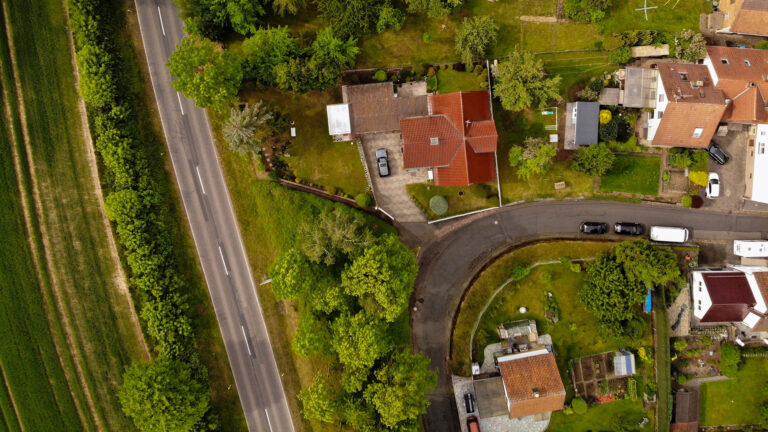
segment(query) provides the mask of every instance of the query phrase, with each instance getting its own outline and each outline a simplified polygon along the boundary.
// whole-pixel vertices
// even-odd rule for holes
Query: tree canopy
[[[494,92],[500,99],[505,110],[520,111],[530,107],[543,108],[551,100],[559,100],[559,87],[561,80],[560,76],[548,77],[543,68],[543,62],[532,53],[516,51],[510,54],[510,59],[499,64],[497,77]]]
[[[461,6],[464,0],[405,0],[406,3],[410,12],[419,13],[426,13],[428,17],[432,18],[445,17],[451,13],[452,9]]]
[[[311,222],[307,222],[301,225],[298,232],[301,239],[300,246],[302,251],[310,261],[327,265],[333,265],[343,256],[354,258],[373,243],[373,235],[364,225],[363,219],[358,215],[338,209],[321,213],[319,217]]]
[[[528,180],[532,175],[541,175],[548,171],[557,152],[556,146],[545,142],[543,138],[533,137],[529,137],[525,139],[524,146],[512,146],[509,152],[509,159],[510,165],[517,168],[517,174],[519,178]]]
[[[390,0],[316,0],[321,15],[333,28],[337,35],[341,37],[359,36],[376,31],[380,15],[383,8],[391,8]]]
[[[678,281],[681,275],[676,254],[668,249],[655,247],[652,243],[643,239],[629,242],[624,242],[616,246],[611,250],[617,262],[622,265],[628,281],[643,284],[648,287],[659,286],[664,286],[668,283]]]
[[[305,0],[272,0],[272,8],[274,12],[278,15],[282,16],[288,14],[295,15],[306,4]]]
[[[611,5],[611,0],[565,0],[564,5],[564,13],[567,18],[584,23],[598,22],[604,19],[607,10]]]
[[[245,35],[252,34],[258,30],[261,18],[265,13],[265,9],[259,0],[226,0],[226,7],[232,29],[238,33]]]
[[[279,300],[284,299],[295,299],[301,296],[305,296],[314,290],[318,290],[320,286],[325,286],[330,285],[330,275],[328,269],[324,266],[318,265],[311,262],[297,249],[289,249],[278,257],[271,267],[269,273],[272,280],[272,288],[276,296]]]
[[[369,369],[374,366],[375,361],[387,354],[393,347],[387,331],[387,326],[385,322],[375,319],[364,312],[360,312],[354,315],[346,314],[340,315],[331,325],[333,338],[331,343],[335,352],[338,354],[339,362],[352,368],[359,367]]]
[[[271,125],[274,119],[274,115],[262,101],[258,101],[257,103],[245,105],[242,109],[236,107],[231,109],[230,116],[224,123],[222,127],[222,132],[225,140],[229,145],[230,150],[240,155],[248,153],[258,153],[264,140],[274,132]]]
[[[624,322],[633,319],[636,315],[635,309],[638,304],[642,303],[646,295],[646,290],[643,285],[629,281],[624,274],[622,265],[616,260],[614,255],[608,253],[599,255],[596,260],[587,264],[585,283],[579,293],[580,300],[586,309],[590,311],[604,324],[614,330],[619,330]]]
[[[178,78],[173,84],[174,89],[183,93],[194,100],[199,107],[220,107],[236,99],[243,75],[240,55],[232,51],[219,49],[216,44],[208,40],[193,36],[186,36],[170,56],[168,67],[171,75]]]
[[[297,396],[302,405],[302,412],[305,418],[331,423],[337,418],[338,408],[337,394],[330,384],[326,376],[319,374],[314,377],[312,385],[301,390]]]
[[[496,43],[497,33],[499,28],[495,21],[489,16],[474,16],[470,17],[465,17],[462,24],[457,31],[455,37],[455,48],[456,52],[464,62],[469,64],[477,60],[481,60],[485,57],[487,49]]]
[[[591,176],[602,176],[612,167],[615,160],[615,155],[605,143],[581,147],[577,152],[577,155],[573,162],[573,167],[575,171]]]
[[[300,53],[296,40],[285,25],[272,28],[262,28],[254,32],[253,36],[246,39],[242,44],[242,49],[244,61],[244,74],[246,78],[255,79],[262,83],[269,85],[275,85],[275,67],[279,64],[286,62]]]
[[[163,357],[159,357],[149,362],[136,362],[129,366],[123,376],[123,382],[118,392],[118,397],[126,415],[131,418],[138,429],[145,432],[190,431],[203,417],[209,407],[210,397],[206,388],[191,376],[190,368],[183,363]]]
[[[387,321],[391,322],[397,319],[407,307],[418,269],[416,256],[394,235],[386,235],[369,248],[348,267],[342,274],[342,284],[347,294],[357,296],[361,304],[369,314],[380,315]]]

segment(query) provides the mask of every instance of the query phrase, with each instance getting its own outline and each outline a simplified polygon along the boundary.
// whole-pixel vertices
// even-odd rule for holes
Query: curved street
[[[423,421],[427,431],[444,432],[459,430],[448,364],[452,323],[464,291],[479,271],[492,260],[515,245],[539,239],[558,237],[578,237],[578,225],[586,220],[613,223],[622,221],[643,223],[647,228],[653,225],[681,226],[690,229],[692,242],[699,240],[724,241],[740,238],[764,238],[768,227],[768,216],[752,214],[734,214],[656,205],[623,203],[610,201],[543,201],[503,208],[456,222],[423,246],[420,252],[420,270],[415,289],[411,311],[412,338],[414,349],[423,352],[431,358],[433,366],[438,370],[438,387],[430,398],[431,404]],[[614,236],[595,236],[602,239]]]

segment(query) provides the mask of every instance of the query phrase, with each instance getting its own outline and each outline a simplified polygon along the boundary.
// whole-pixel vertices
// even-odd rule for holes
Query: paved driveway
[[[405,185],[411,183],[423,183],[427,181],[427,170],[407,171],[403,169],[403,155],[399,131],[394,133],[384,133],[365,135],[362,140],[362,145],[368,170],[371,178],[374,195],[378,206],[393,217],[399,223],[426,222],[426,218],[409,196]],[[379,177],[375,155],[375,151],[380,148],[384,148],[388,151],[390,173],[389,177]]]
[[[730,161],[724,165],[720,165],[709,158],[709,171],[718,173],[721,183],[720,197],[715,199],[706,199],[703,190],[701,194],[704,199],[703,208],[709,208],[728,211],[734,210],[739,211],[743,209],[744,205],[745,181],[745,168],[748,139],[747,132],[730,130],[725,138],[716,136],[712,139],[730,156]]]

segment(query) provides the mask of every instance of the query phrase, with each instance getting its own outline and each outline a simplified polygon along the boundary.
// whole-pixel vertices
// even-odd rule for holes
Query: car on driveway
[[[381,148],[376,150],[376,154],[375,152],[378,168],[380,177],[386,177],[390,175],[390,171],[389,167],[387,149]]]
[[[644,234],[644,227],[642,224],[625,222],[619,222],[614,225],[614,231],[616,234],[636,236]]]
[[[588,234],[605,234],[608,230],[608,226],[606,223],[598,222],[582,222],[580,229],[581,233]]]
[[[709,173],[708,182],[706,188],[706,197],[710,199],[716,198],[720,196],[720,181],[718,173],[711,172]]]
[[[711,158],[718,164],[723,165],[729,161],[730,157],[714,142],[710,142],[710,144],[707,150]]]

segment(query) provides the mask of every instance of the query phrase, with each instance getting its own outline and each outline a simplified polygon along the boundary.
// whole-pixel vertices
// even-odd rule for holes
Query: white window
[[[699,138],[702,136],[703,132],[703,128],[695,128],[695,129],[692,136],[694,138]]]
[[[747,67],[751,67],[751,61],[750,63],[749,59],[744,59],[744,62]]]
[[[662,93],[661,92],[658,96],[658,102],[664,102],[665,98],[665,95]]]
[[[722,64],[727,65],[729,65],[729,60],[726,58],[724,57],[720,59]]]

